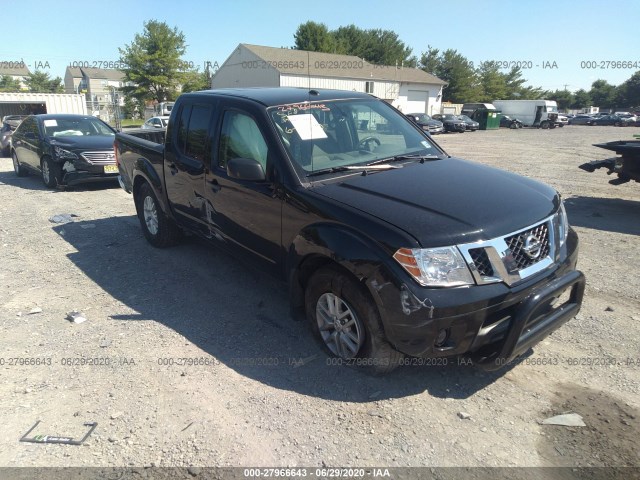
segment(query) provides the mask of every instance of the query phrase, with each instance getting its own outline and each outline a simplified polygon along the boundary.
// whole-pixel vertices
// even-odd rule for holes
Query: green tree
[[[21,85],[19,81],[8,75],[4,75],[0,77],[0,92],[17,92],[21,91]]]
[[[478,101],[482,96],[482,91],[478,81],[478,77],[472,63],[455,50],[449,49],[441,53],[436,49],[434,49],[429,46],[427,52],[422,53],[421,57],[418,64],[420,68],[440,78],[448,83],[444,90],[443,94],[444,100],[454,103],[461,103]]]
[[[574,100],[570,108],[579,109],[588,107],[592,105],[592,100],[588,92],[583,89],[578,89],[574,94]]]
[[[331,53],[336,52],[336,43],[334,35],[329,30],[325,24],[311,21],[305,23],[299,25],[294,35],[295,44],[293,48],[300,50],[320,52]]]
[[[505,79],[508,95],[508,99],[538,99],[542,98],[543,94],[542,88],[525,85],[527,80],[523,78],[522,70],[518,67],[513,67],[509,72],[505,74]]]
[[[631,76],[631,77],[616,88],[616,104],[620,107],[640,107],[640,71],[638,71]]]
[[[480,101],[487,102],[491,102],[497,99],[508,99],[511,97],[507,87],[507,76],[501,72],[498,63],[494,61],[485,61],[480,64],[476,71],[481,91]]]
[[[64,93],[64,88],[62,84],[62,79],[58,77],[51,79],[48,73],[37,70],[30,75],[31,76],[25,78],[24,82],[29,92],[38,93]]]
[[[186,73],[186,77],[182,87],[182,92],[185,93],[197,91],[206,90],[211,88],[211,77],[207,71],[200,72],[197,70],[192,70]]]
[[[610,84],[605,80],[600,79],[593,82],[589,93],[594,105],[603,108],[610,108],[614,106],[616,87]]]
[[[547,99],[556,101],[559,110],[567,110],[574,103],[575,99],[573,95],[570,91],[566,90],[557,90],[549,93],[544,97]]]
[[[156,99],[159,102],[173,100],[177,97],[180,85],[184,83],[186,77],[184,65],[182,58],[186,51],[186,42],[184,34],[176,28],[170,28],[166,23],[153,20],[144,23],[144,30],[142,34],[136,34],[132,42],[119,49],[121,61],[128,66],[123,70],[125,81],[135,85],[121,88],[124,93],[134,97],[141,101]]]
[[[412,50],[401,41],[396,33],[390,30],[376,29],[364,30],[354,25],[342,26],[335,30],[329,30],[325,24],[309,21],[300,25],[294,35],[295,44],[293,48],[303,50],[351,55],[363,58],[368,62],[381,65],[403,65],[408,66],[415,65],[416,61],[415,57],[411,57]]]

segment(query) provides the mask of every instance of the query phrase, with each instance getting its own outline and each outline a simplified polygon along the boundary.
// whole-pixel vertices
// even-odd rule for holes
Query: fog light
[[[436,339],[434,343],[435,347],[441,347],[445,344],[448,339],[450,334],[449,329],[442,329],[438,331],[438,333]]]

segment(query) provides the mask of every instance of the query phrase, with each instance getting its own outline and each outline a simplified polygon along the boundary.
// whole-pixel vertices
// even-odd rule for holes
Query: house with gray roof
[[[8,76],[15,80],[19,81],[22,89],[26,89],[25,78],[29,77],[31,73],[29,69],[24,62],[0,62],[0,76]]]
[[[211,88],[256,87],[292,87],[337,89],[370,93],[390,103],[405,113],[424,113],[433,114],[440,113],[442,94],[442,90],[446,82],[430,74],[418,69],[400,66],[383,66],[372,64],[356,56],[342,55],[244,44],[240,44],[220,67],[212,78]]]

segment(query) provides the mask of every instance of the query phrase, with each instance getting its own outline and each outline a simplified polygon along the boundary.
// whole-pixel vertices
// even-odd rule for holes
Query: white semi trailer
[[[550,100],[494,100],[493,105],[503,114],[519,120],[526,126],[544,128],[555,128],[558,117],[558,110],[556,101]]]

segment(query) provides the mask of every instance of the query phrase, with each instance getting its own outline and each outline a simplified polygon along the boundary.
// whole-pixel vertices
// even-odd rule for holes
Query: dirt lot
[[[605,172],[589,174],[576,168],[583,162],[610,156],[592,143],[628,138],[640,129],[577,126],[549,131],[523,129],[441,135],[435,139],[450,153],[549,182],[565,196],[569,219],[581,238],[580,266],[589,280],[581,314],[535,348],[521,364],[491,375],[453,361],[446,367],[403,367],[385,377],[374,377],[350,368],[331,366],[304,323],[289,319],[286,289],[269,278],[194,239],[170,250],[152,249],[143,238],[130,196],[115,185],[96,185],[64,191],[47,191],[37,177],[16,178],[9,158],[0,159],[0,339],[0,466],[488,466],[640,466],[637,442],[640,427],[640,183],[610,186]],[[82,437],[85,421],[99,424],[84,446],[18,443],[21,436],[38,420],[43,420],[34,433]],[[542,419],[569,411],[581,414],[587,427],[541,426]],[[88,321],[76,325],[64,318],[73,309],[84,313]],[[53,224],[50,216],[73,213],[73,223]]]

